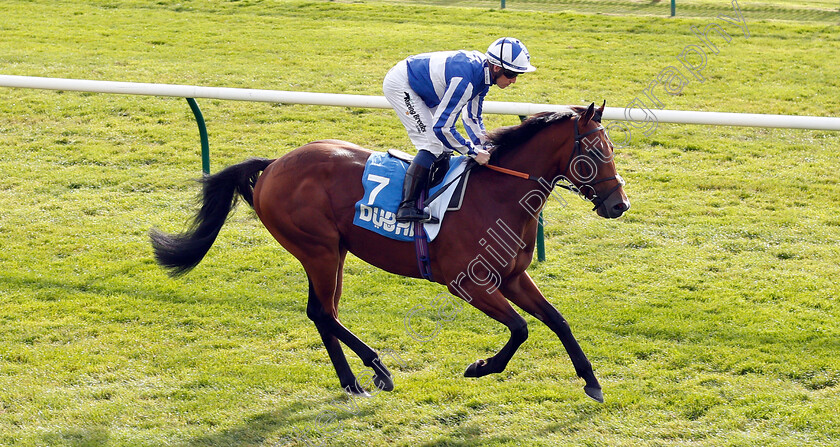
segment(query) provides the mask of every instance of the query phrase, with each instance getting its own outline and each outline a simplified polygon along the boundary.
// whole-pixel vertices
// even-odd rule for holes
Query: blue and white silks
[[[376,152],[369,157],[361,180],[364,187],[364,196],[355,205],[354,224],[387,237],[402,241],[414,241],[414,222],[396,223],[396,212],[402,197],[402,189],[408,164],[381,152]],[[442,222],[450,200],[456,188],[457,183],[452,185],[428,206],[429,211]],[[451,157],[450,168],[443,182],[431,189],[430,196],[464,171],[468,157]],[[430,242],[439,234],[440,224],[425,223],[424,227]]]
[[[427,107],[434,111],[434,122],[432,126],[435,137],[448,149],[465,153],[475,147],[481,147],[484,142],[486,132],[482,117],[483,102],[491,84],[490,74],[486,56],[479,51],[462,51],[426,53],[410,57],[406,60],[409,84],[414,92],[420,96]],[[460,113],[469,140],[460,135],[455,126]]]

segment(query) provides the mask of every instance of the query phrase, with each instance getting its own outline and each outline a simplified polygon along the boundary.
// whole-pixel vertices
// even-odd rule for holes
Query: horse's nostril
[[[620,212],[624,212],[628,210],[630,206],[628,202],[622,201],[614,206],[613,209],[616,211]]]

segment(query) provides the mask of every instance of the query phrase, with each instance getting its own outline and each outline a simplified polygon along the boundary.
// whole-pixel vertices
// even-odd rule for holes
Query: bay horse
[[[532,260],[538,224],[535,208],[541,209],[551,188],[559,181],[596,205],[593,209],[600,217],[617,218],[631,207],[613,163],[613,146],[600,123],[604,105],[596,109],[593,102],[588,108],[574,106],[569,112],[536,114],[517,126],[496,129],[488,135],[495,148],[489,163],[519,177],[477,166],[472,171],[460,212],[450,212],[442,223],[439,235],[429,244],[433,281],[447,286],[450,292],[509,328],[510,338],[498,353],[468,366],[464,376],[478,377],[501,372],[528,335],[526,320],[510,305],[509,301],[547,325],[560,339],[570,357],[577,375],[585,381],[585,394],[603,403],[602,390],[590,364],[562,315],[543,296],[526,270]],[[270,234],[301,263],[309,280],[307,315],[315,324],[343,389],[354,395],[367,395],[352,372],[339,342],[345,344],[374,372],[373,385],[385,391],[393,390],[393,378],[375,351],[340,323],[337,310],[342,288],[343,263],[348,252],[381,269],[408,277],[420,277],[414,243],[390,239],[354,225],[354,204],[363,197],[362,174],[371,151],[351,143],[337,140],[324,140],[306,144],[277,159],[250,159],[202,179],[202,204],[189,230],[173,236],[153,229],[150,234],[157,262],[176,277],[194,268],[208,252],[239,196],[251,205]],[[506,232],[510,242],[492,247],[482,235],[484,231]],[[534,191],[542,191],[541,203],[534,204]],[[530,206],[523,206],[523,197],[530,197]]]

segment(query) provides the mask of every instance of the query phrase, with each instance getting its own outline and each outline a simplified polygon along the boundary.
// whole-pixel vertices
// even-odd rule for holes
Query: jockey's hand
[[[473,159],[481,165],[488,163],[490,159],[490,153],[483,149],[476,148],[474,151],[476,153],[470,155]]]

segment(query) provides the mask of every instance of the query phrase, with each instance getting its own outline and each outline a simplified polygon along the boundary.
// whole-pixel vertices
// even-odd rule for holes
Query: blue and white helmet
[[[490,45],[486,53],[488,61],[493,64],[514,72],[521,73],[532,72],[537,69],[530,64],[530,55],[523,43],[515,38],[505,37],[497,40]]]

